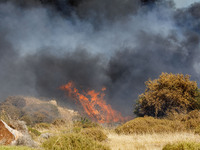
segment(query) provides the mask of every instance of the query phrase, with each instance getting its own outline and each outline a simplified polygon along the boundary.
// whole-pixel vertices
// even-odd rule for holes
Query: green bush
[[[172,144],[168,144],[164,146],[163,150],[199,150],[200,148],[200,143],[190,142],[180,142],[178,143]]]
[[[74,122],[74,127],[90,128],[100,127],[98,123],[97,125],[97,123],[93,122],[87,118],[85,117],[81,117],[81,119],[77,121]]]
[[[164,119],[156,119],[152,117],[141,117],[134,119],[120,126],[115,129],[116,133],[121,134],[129,134],[138,133],[136,134],[145,133],[160,133],[165,132],[169,133],[171,132],[182,131],[186,130],[185,126],[179,121],[175,121]]]
[[[95,140],[100,142],[106,140],[108,138],[102,130],[94,128],[90,128],[82,130],[81,134],[91,138]]]
[[[31,137],[36,136],[40,136],[41,134],[42,133],[37,130],[30,127],[28,127],[28,129],[29,133],[33,136]]]
[[[73,130],[74,133],[80,133],[82,130],[82,128],[80,127],[74,127]]]
[[[49,138],[49,139],[42,144],[43,148],[47,150],[110,150],[110,148],[97,142],[92,139],[82,135],[78,134],[64,134],[66,135],[62,135]]]
[[[52,126],[50,124],[46,123],[39,123],[35,125],[35,128],[40,129],[48,129]]]

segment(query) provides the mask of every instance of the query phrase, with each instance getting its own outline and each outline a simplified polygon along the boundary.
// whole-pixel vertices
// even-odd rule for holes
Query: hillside
[[[0,110],[1,118],[5,120],[8,119],[22,120],[26,122],[28,126],[29,125],[33,125],[37,123],[45,122],[47,123],[51,123],[57,119],[63,119],[71,123],[74,117],[78,116],[78,113],[72,110],[58,106],[56,100],[43,101],[39,99],[32,97],[16,96],[12,96],[7,98],[4,102],[0,103]]]

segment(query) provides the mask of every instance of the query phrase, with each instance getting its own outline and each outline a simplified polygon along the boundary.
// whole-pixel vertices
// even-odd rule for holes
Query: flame
[[[106,89],[104,86],[101,91],[102,92],[97,92],[94,90],[88,90],[90,91],[80,93],[78,89],[74,87],[76,86],[74,84],[72,81],[64,85],[59,88],[67,92],[67,95],[72,98],[79,102],[88,116],[94,120],[100,123],[101,123],[122,122],[126,120],[126,118],[122,117],[121,113],[116,111],[117,110],[113,110],[111,106],[105,102],[104,98],[105,94],[103,93]]]

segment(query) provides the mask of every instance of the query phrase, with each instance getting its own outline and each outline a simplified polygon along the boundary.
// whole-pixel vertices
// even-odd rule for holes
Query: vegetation
[[[28,128],[29,133],[32,137],[36,136],[40,136],[41,134],[42,133],[37,130],[33,128],[29,127]]]
[[[100,125],[94,122],[93,122],[87,118],[85,117],[81,117],[80,120],[75,121],[74,123],[74,127],[89,128],[101,127],[100,126]]]
[[[34,126],[34,127],[38,129],[49,129],[51,126],[51,124],[45,123],[39,123]]]
[[[135,133],[139,134],[150,133],[163,133],[167,132],[168,133],[173,132],[182,131],[186,130],[185,126],[179,121],[174,121],[166,119],[156,119],[152,117],[139,117],[124,124],[120,126],[115,129],[116,133],[121,134],[131,134]]]
[[[54,105],[50,103],[40,101],[37,99],[33,99],[32,101],[32,98],[20,96],[11,96],[7,98],[5,102],[0,103],[0,118],[1,118],[6,121],[7,120],[11,119],[16,120],[20,120],[25,121],[27,125],[33,126],[38,123],[44,123],[42,122],[51,123],[55,120],[60,117],[60,114],[58,109],[57,106]],[[36,101],[35,103],[33,102]]]
[[[200,108],[200,94],[197,85],[198,84],[194,81],[190,81],[190,76],[188,75],[178,74],[166,73],[162,73],[158,79],[153,80],[149,80],[145,83],[146,85],[146,89],[144,93],[140,95],[134,113],[139,116],[144,116],[146,115],[156,117],[161,117],[166,116],[168,112],[175,111],[180,113],[181,112],[189,112],[193,110],[198,109]]]
[[[104,132],[102,130],[94,128],[87,128],[89,129],[84,129],[81,133],[81,134],[93,139],[97,141],[101,142],[107,139],[108,138]]]
[[[34,149],[29,147],[21,146],[0,146],[0,150],[36,150]]]
[[[93,139],[87,137],[80,134],[75,134],[76,133],[72,134],[68,134],[57,136],[52,137],[47,140],[47,141],[43,143],[43,147],[47,150],[53,150],[51,149],[58,150],[62,149],[69,150],[95,150],[110,150],[110,148],[93,140]]]
[[[190,142],[181,142],[173,144],[168,144],[165,146],[164,146],[163,150],[199,150],[200,148],[200,143]]]

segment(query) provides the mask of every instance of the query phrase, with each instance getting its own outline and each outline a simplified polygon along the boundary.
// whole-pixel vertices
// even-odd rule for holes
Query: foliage
[[[74,122],[74,127],[89,128],[100,127],[97,123],[93,122],[87,118],[85,117],[81,117],[80,120]]]
[[[175,121],[164,119],[156,119],[152,117],[141,117],[134,119],[120,126],[115,129],[116,133],[121,134],[131,134],[135,133],[139,134],[148,133],[161,133],[165,132],[169,133],[171,132],[182,131],[186,130],[185,126],[179,121]]]
[[[69,150],[103,150],[110,150],[110,148],[97,142],[92,139],[82,135],[78,134],[64,134],[66,135],[62,135],[49,138],[48,140],[44,142],[42,146],[47,150],[53,150],[51,149],[58,150],[62,150],[60,149]]]
[[[197,84],[195,81],[190,81],[190,76],[188,75],[178,74],[166,73],[162,73],[158,79],[153,80],[149,80],[145,82],[146,86],[146,89],[144,93],[140,95],[134,113],[139,116],[145,116],[145,115],[157,117],[161,117],[165,116],[167,112],[174,110],[178,112],[190,112],[191,110],[200,109],[200,93],[198,89]]]
[[[97,141],[101,142],[107,139],[108,138],[105,133],[101,130],[96,128],[88,128],[83,130],[82,130],[81,134],[93,139]]]
[[[54,120],[52,124],[55,126],[62,126],[66,124],[66,121],[62,119],[58,119]]]
[[[39,123],[34,126],[34,127],[38,129],[48,129],[52,126],[50,124],[46,123]]]
[[[168,113],[167,119],[174,121],[179,121],[184,125],[187,130],[193,130],[197,128],[199,126],[200,122],[200,112],[198,110],[194,110],[188,113],[180,113],[174,112]]]
[[[28,128],[29,133],[32,137],[35,136],[40,136],[41,134],[42,133],[37,130],[33,128],[29,127]]]
[[[172,144],[168,144],[164,146],[163,150],[199,150],[200,148],[200,143],[190,142],[177,142],[179,143]]]

